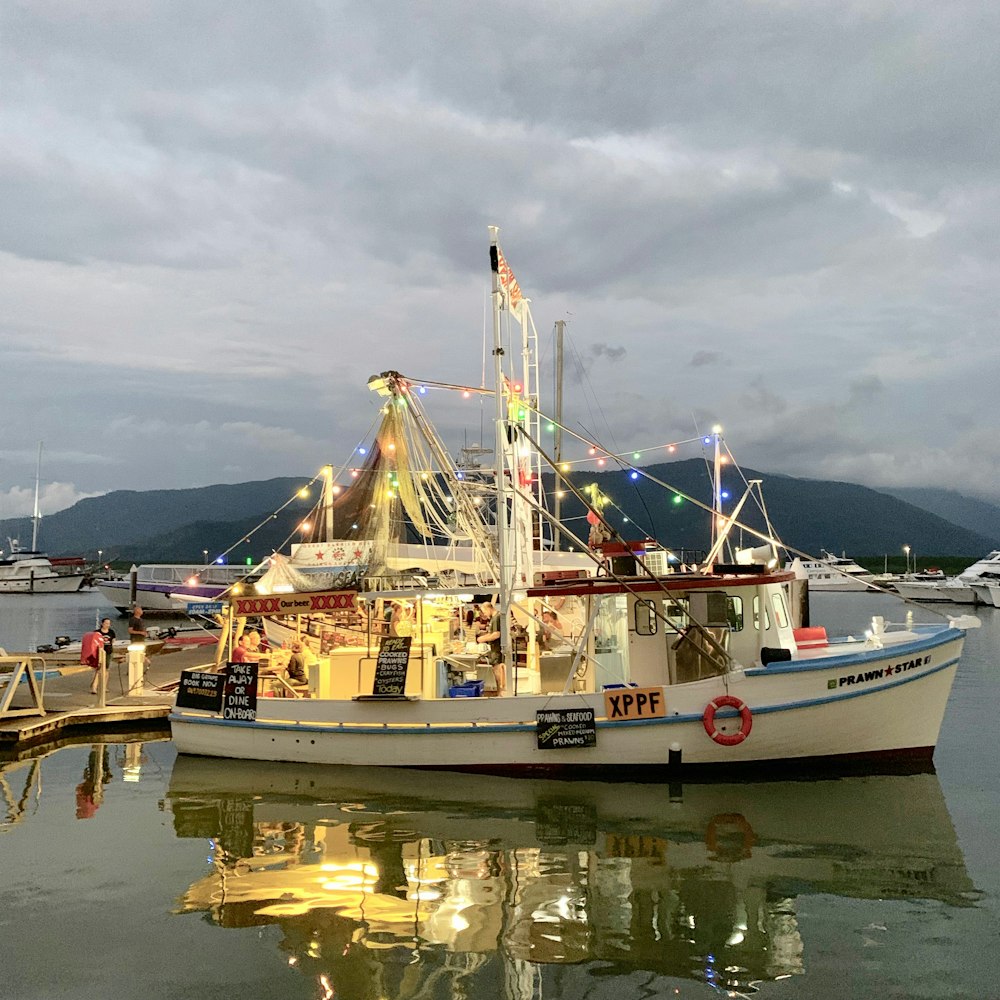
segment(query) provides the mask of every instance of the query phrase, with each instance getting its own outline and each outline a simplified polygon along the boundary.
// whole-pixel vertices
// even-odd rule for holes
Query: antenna
[[[33,514],[32,517],[32,542],[31,549],[33,552],[37,551],[37,544],[38,530],[41,517],[39,505],[40,471],[43,442],[39,441],[36,475]]]

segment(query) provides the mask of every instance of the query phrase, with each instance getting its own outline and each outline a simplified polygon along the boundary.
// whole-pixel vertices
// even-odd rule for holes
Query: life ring
[[[729,861],[743,860],[751,857],[756,838],[752,827],[747,819],[740,813],[716,814],[709,822],[705,834],[706,849],[718,860]],[[737,838],[742,838],[738,847],[734,842]],[[720,831],[723,842],[720,846]]]
[[[752,715],[748,706],[739,699],[731,695],[724,695],[711,700],[703,712],[703,724],[706,732],[713,741],[724,746],[734,746],[740,744],[749,736],[752,726]],[[715,717],[717,710],[723,707],[730,707],[735,709],[740,713],[741,723],[739,731],[731,734],[720,732],[715,725]]]

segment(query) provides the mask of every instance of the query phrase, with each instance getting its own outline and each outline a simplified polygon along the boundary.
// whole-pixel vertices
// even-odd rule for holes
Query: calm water
[[[95,628],[101,617],[110,617],[119,636],[126,635],[126,619],[119,617],[117,611],[104,600],[97,589],[73,594],[54,594],[41,597],[33,595],[0,594],[0,646],[11,652],[34,651],[39,645],[52,643],[57,635],[68,635],[74,639]],[[157,616],[152,623],[159,627],[167,627],[172,624],[191,624],[187,618],[170,619]]]
[[[270,765],[177,758],[169,741],[67,746],[36,759],[0,765],[0,937],[4,993],[16,998],[131,997],[471,998],[802,997],[999,997],[996,956],[1000,937],[1000,873],[995,828],[1000,802],[1000,772],[989,714],[1000,695],[1000,611],[982,610],[984,629],[970,634],[936,756],[936,774],[854,777],[838,780],[669,786],[531,781],[394,771]],[[832,594],[814,603],[814,618],[844,627],[874,613],[902,617],[891,599]]]

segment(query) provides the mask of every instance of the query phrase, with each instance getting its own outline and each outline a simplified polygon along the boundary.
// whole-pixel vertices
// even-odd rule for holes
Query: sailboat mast
[[[41,517],[39,506],[40,476],[40,470],[43,442],[40,441],[38,451],[34,499],[34,505],[32,519],[32,541],[31,548],[32,552],[37,551],[37,545],[39,525]]]
[[[499,270],[498,227],[490,225],[490,260],[492,275],[492,288],[495,397],[495,463],[497,510],[498,550],[498,577],[501,647],[504,662],[510,662],[511,642],[508,610],[511,598],[509,521],[508,496],[509,491],[506,480],[505,457],[507,450],[507,399],[504,388],[503,354],[500,313],[502,302],[501,284]]]

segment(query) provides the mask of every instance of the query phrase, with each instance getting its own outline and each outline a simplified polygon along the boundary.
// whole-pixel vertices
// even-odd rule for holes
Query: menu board
[[[539,750],[572,748],[593,747],[597,746],[595,712],[590,708],[544,710],[536,712],[536,732],[537,746]]]
[[[381,638],[374,673],[373,694],[377,696],[401,696],[405,694],[406,677],[412,636],[386,636]]]
[[[258,662],[229,662],[227,666],[226,677],[223,693],[222,712],[223,719],[246,721],[256,720],[258,666]]]
[[[200,709],[217,712],[221,710],[225,677],[224,673],[212,673],[201,671],[185,670],[181,672],[176,702],[178,708]]]

